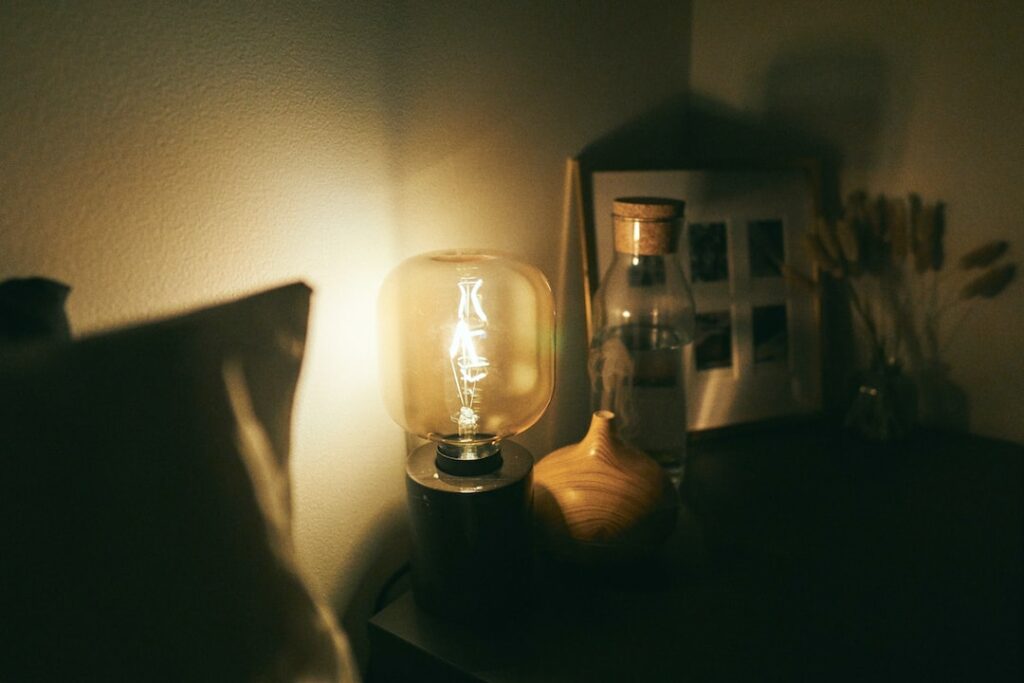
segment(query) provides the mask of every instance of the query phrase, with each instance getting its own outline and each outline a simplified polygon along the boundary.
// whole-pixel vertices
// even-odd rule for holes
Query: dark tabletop
[[[1024,447],[965,435],[922,432],[909,441],[886,446],[862,442],[819,423],[698,439],[692,447],[681,491],[683,504],[677,529],[661,556],[652,562],[589,573],[541,566],[529,607],[520,614],[496,615],[492,624],[459,625],[422,613],[407,593],[380,612],[371,622],[372,671],[381,680],[581,681],[832,680],[1021,680],[1024,510]]]

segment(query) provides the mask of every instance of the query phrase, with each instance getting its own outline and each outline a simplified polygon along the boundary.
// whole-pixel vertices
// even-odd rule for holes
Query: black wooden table
[[[683,482],[680,525],[657,562],[591,574],[539,569],[532,602],[522,615],[496,615],[492,624],[468,626],[437,619],[419,610],[408,593],[400,597],[371,619],[371,681],[647,681],[1022,680],[1022,586],[1024,575],[1024,447],[976,437],[926,432],[903,444],[883,447],[858,441],[819,423],[696,441]]]

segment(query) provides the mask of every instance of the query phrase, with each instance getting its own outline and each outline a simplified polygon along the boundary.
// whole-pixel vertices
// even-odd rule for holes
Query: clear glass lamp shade
[[[498,441],[526,430],[541,417],[552,396],[554,377],[554,303],[549,284],[540,270],[499,254],[481,251],[458,250],[427,253],[405,260],[386,276],[379,296],[382,395],[391,417],[408,431],[429,439],[468,449]]]

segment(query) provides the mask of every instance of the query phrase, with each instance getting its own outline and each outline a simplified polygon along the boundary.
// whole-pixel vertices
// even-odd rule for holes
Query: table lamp
[[[540,418],[552,397],[554,368],[554,307],[549,283],[538,269],[499,254],[472,250],[451,250],[424,254],[405,260],[388,275],[381,288],[379,307],[383,399],[392,418],[410,433],[431,441],[413,450],[407,459],[406,482],[412,538],[412,575],[414,595],[424,610],[458,618],[483,617],[524,603],[531,566],[530,517],[533,458],[526,449],[506,439],[529,428]]]

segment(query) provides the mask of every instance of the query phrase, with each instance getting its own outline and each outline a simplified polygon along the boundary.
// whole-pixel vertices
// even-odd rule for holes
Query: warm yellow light
[[[529,428],[541,416],[552,396],[554,367],[554,322],[553,299],[546,279],[537,269],[498,254],[474,251],[451,251],[426,254],[406,260],[387,276],[381,290],[379,305],[382,393],[392,418],[411,433],[462,448],[472,457],[476,446],[494,443]]]
[[[483,284],[483,279],[466,277],[459,281],[460,299],[458,310],[458,321],[449,351],[450,362],[460,401],[459,411],[452,419],[458,424],[458,434],[461,439],[472,440],[476,433],[479,420],[477,412],[478,395],[477,391],[479,382],[486,378],[489,362],[477,352],[477,341],[483,342],[486,336],[487,318],[483,311],[479,298],[479,292]]]

